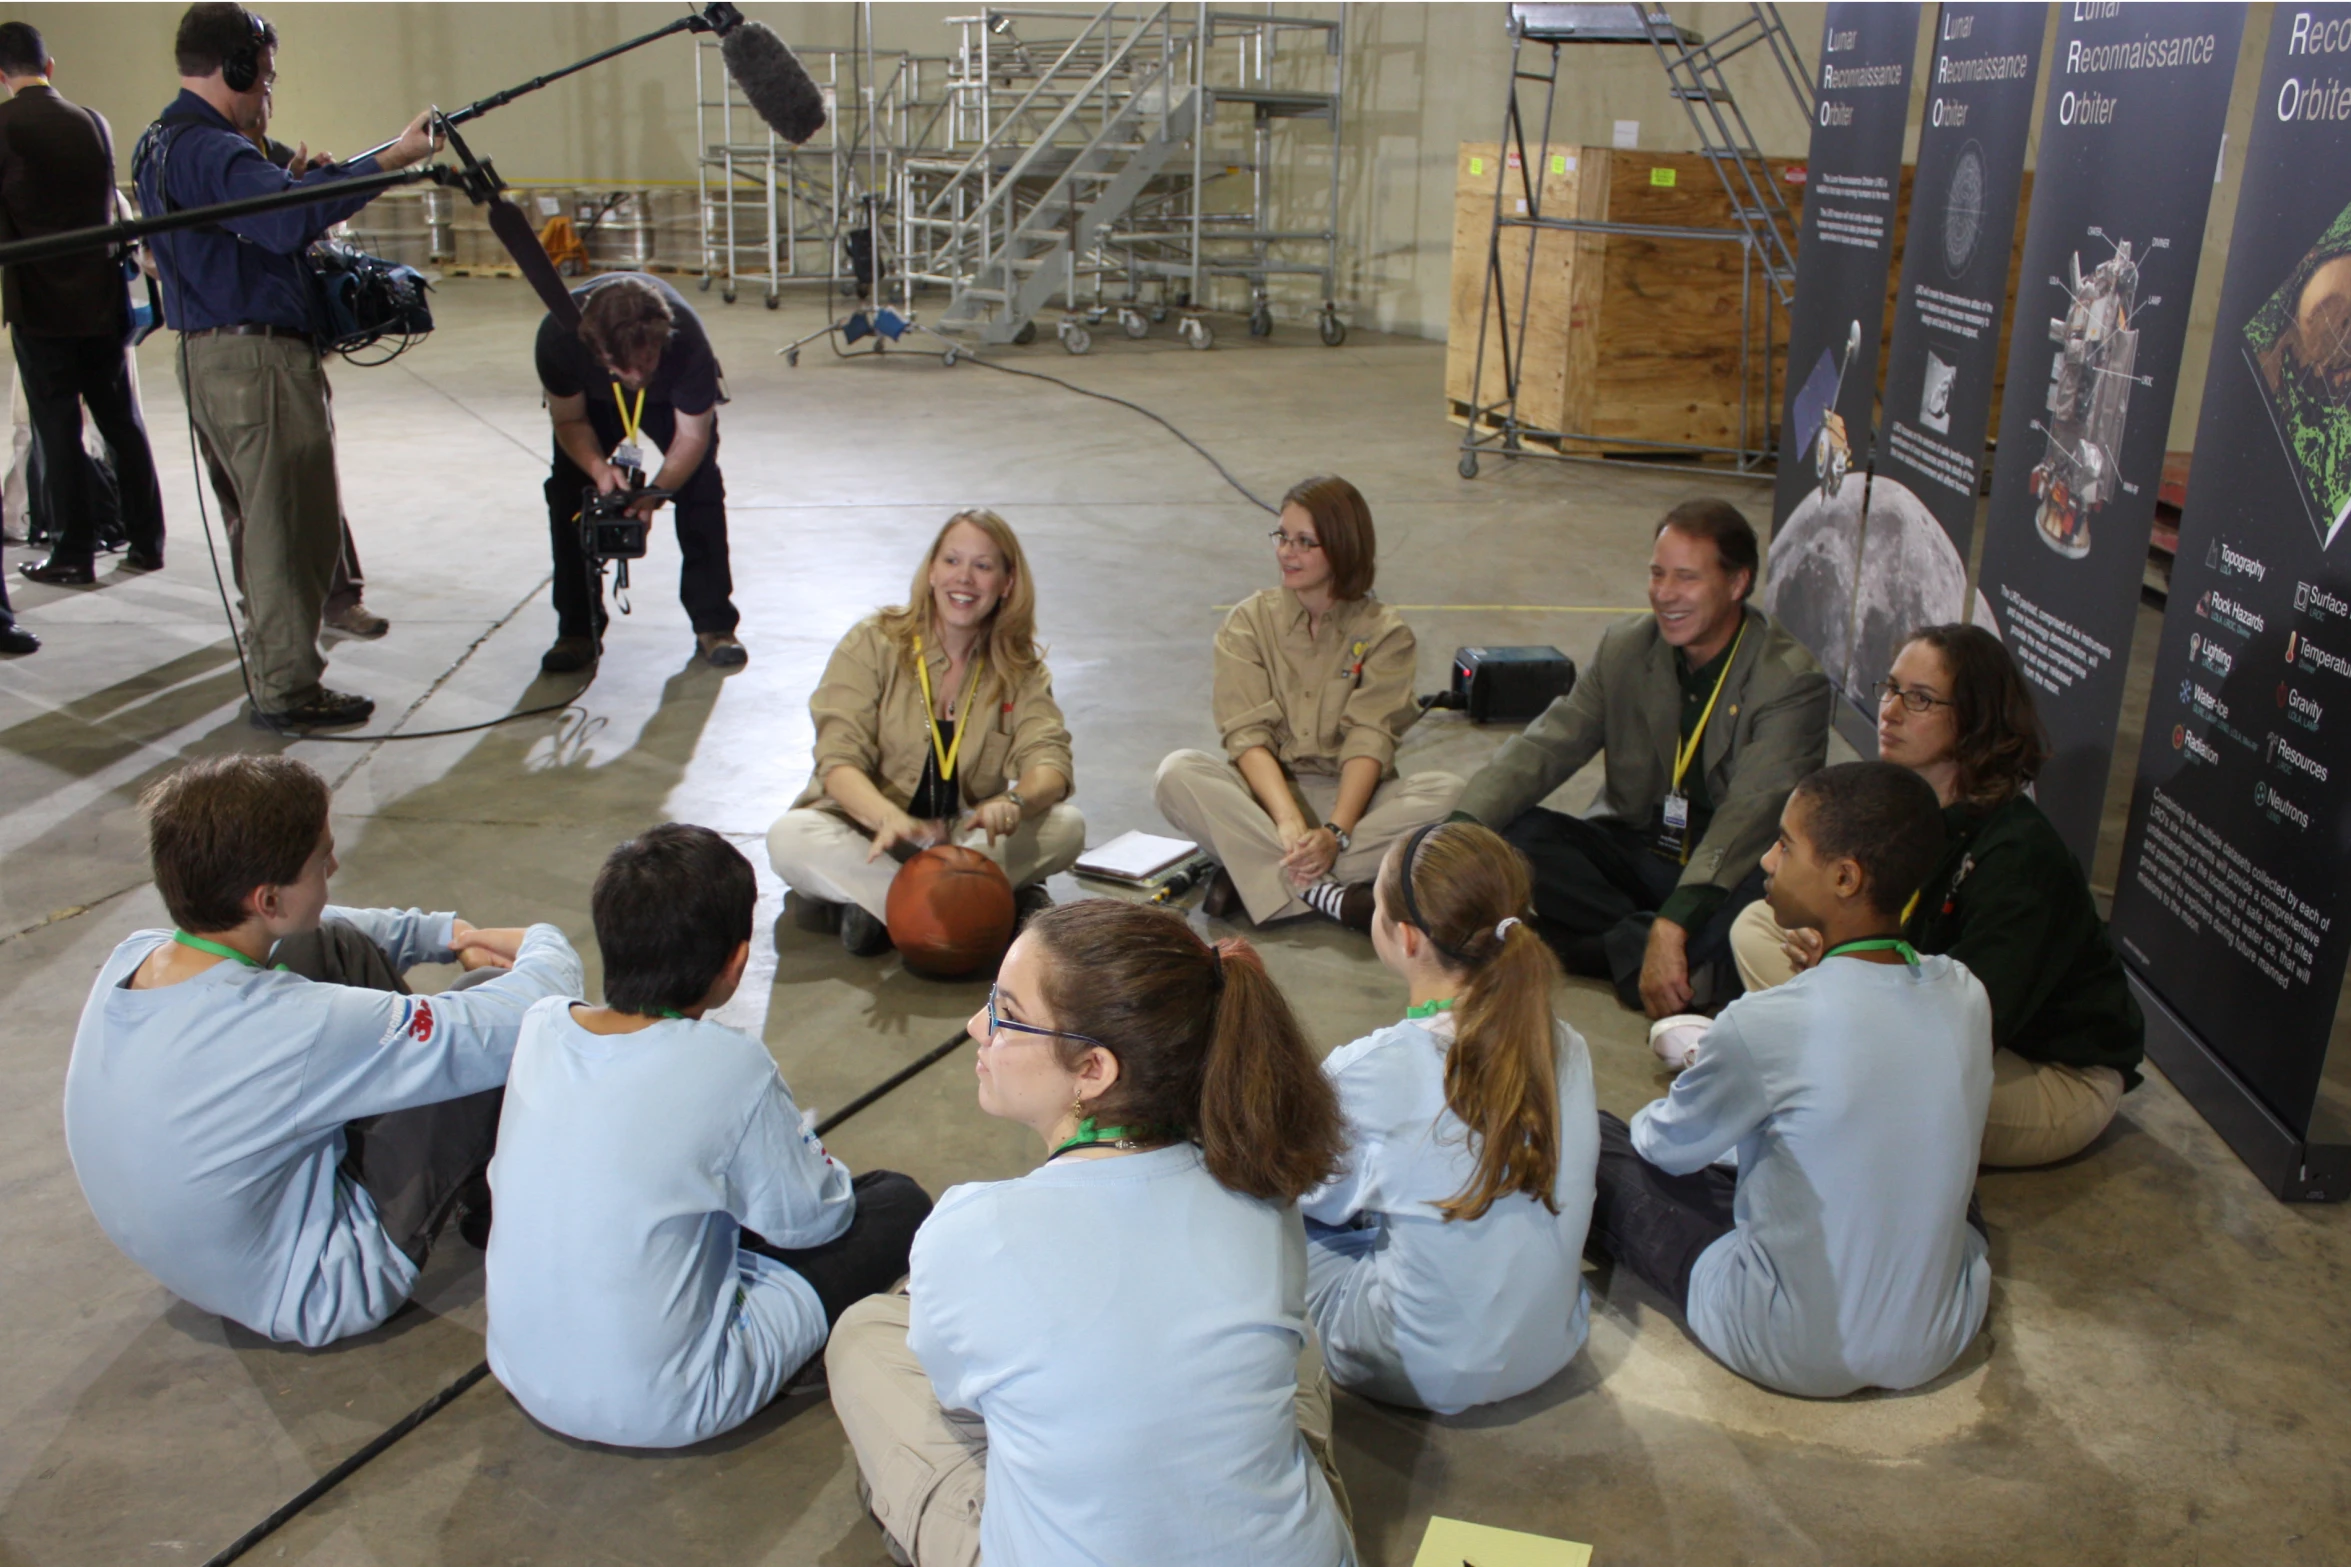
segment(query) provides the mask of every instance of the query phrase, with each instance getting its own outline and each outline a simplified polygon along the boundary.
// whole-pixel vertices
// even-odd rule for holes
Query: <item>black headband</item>
[[[1446,824],[1442,822],[1432,822],[1418,829],[1406,843],[1400,866],[1401,893],[1408,922],[1422,931],[1437,950],[1458,965],[1466,966],[1470,961],[1465,954],[1443,942],[1436,934],[1420,912],[1414,890],[1414,867],[1417,854],[1426,839]]]

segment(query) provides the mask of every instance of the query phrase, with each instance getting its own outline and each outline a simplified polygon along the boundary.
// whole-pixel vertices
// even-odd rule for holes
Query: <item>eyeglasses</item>
[[[1278,550],[1295,548],[1299,550],[1311,552],[1321,548],[1320,540],[1310,535],[1304,534],[1294,535],[1278,528],[1268,534],[1269,539],[1275,543]]]
[[[1091,1036],[1063,1030],[1041,1028],[1001,1018],[998,1011],[998,988],[992,985],[988,994],[986,1012],[989,1029],[989,1039],[992,1044],[1000,1032],[1010,1032],[1048,1038],[1069,1038],[1107,1049],[1103,1042]]]
[[[1891,679],[1878,681],[1872,688],[1881,707],[1889,701],[1899,701],[1905,710],[1914,714],[1923,714],[1935,706],[1955,705],[1951,699],[1937,697],[1918,687],[1905,688]]]

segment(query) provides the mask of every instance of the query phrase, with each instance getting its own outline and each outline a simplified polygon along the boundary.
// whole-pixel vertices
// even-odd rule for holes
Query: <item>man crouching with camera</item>
[[[554,429],[553,465],[545,490],[549,508],[558,635],[540,662],[544,673],[574,672],[596,662],[608,617],[603,602],[601,559],[629,552],[600,547],[593,557],[583,543],[582,517],[645,522],[671,500],[681,555],[680,598],[695,630],[699,655],[714,668],[731,670],[747,663],[747,652],[736,637],[723,482],[717,459],[721,372],[699,318],[679,293],[661,280],[638,273],[614,273],[594,279],[573,292],[582,316],[576,333],[548,315],[538,333],[535,360]],[[644,469],[647,444],[658,448],[662,466],[649,478]],[[607,547],[632,529],[602,528]],[[639,489],[644,498],[616,506],[616,498]]]

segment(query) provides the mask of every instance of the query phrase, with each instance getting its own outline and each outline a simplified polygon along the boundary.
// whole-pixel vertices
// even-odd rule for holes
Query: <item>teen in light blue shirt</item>
[[[158,929],[133,933],[104,963],[82,1016],[66,1078],[65,1119],[68,1150],[92,1212],[115,1245],[174,1293],[270,1338],[318,1346],[379,1325],[410,1296],[418,1267],[384,1231],[367,1190],[341,1174],[347,1121],[492,1090],[503,1082],[525,1008],[542,997],[576,994],[583,980],[578,958],[556,927],[532,925],[514,955],[512,971],[477,986],[428,997],[318,982],[228,959],[160,988],[128,988],[128,982],[174,935]],[[453,914],[325,907],[323,917],[348,922],[383,949],[395,968],[454,961]]]
[[[1390,853],[1375,879],[1374,945],[1383,963],[1411,987],[1407,1019],[1342,1047],[1324,1061],[1350,1127],[1347,1170],[1300,1201],[1308,1226],[1309,1305],[1334,1382],[1377,1399],[1449,1414],[1523,1393],[1555,1376],[1584,1344],[1589,1320],[1581,1257],[1592,1208],[1599,1133],[1589,1053],[1581,1036],[1548,1012],[1556,966],[1538,935],[1511,916],[1528,905],[1528,875],[1516,852],[1484,827],[1462,822],[1425,829]],[[1545,1157],[1494,1170],[1499,1188],[1483,1191],[1490,1137],[1506,1144],[1529,1139]]]
[[[1888,762],[1824,768],[1797,786],[1765,864],[1771,909],[1784,928],[1821,931],[1825,957],[1790,983],[1743,997],[1721,1012],[1667,1097],[1647,1106],[1605,1143],[1595,1236],[1616,1258],[1683,1303],[1691,1333],[1728,1367],[1773,1389],[1813,1397],[1837,1397],[1865,1387],[1911,1388],[1947,1370],[1983,1323],[1991,1284],[1985,1237],[1967,1219],[1992,1081],[1991,1009],[1982,985],[1955,959],[1919,955],[1899,939],[1903,903],[1934,866],[1944,846],[1939,800],[1918,775]],[[1709,1167],[1735,1149],[1737,1175]],[[1720,1190],[1732,1182],[1725,1223]]]
[[[488,1361],[501,1382],[539,1422],[579,1439],[636,1447],[675,1447],[712,1437],[749,1419],[825,1344],[831,1322],[852,1303],[903,1278],[912,1237],[930,1207],[919,1186],[892,1171],[850,1176],[809,1130],[764,1045],[703,1016],[733,996],[748,962],[758,885],[752,867],[728,841],[706,828],[668,823],[615,848],[597,877],[591,902],[604,971],[604,1007],[553,999],[531,1009],[517,1047],[489,1177],[498,1216],[487,1255]]]

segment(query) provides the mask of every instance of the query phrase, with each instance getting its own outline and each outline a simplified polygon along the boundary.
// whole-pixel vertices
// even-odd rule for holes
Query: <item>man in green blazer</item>
[[[1675,507],[1656,527],[1650,571],[1650,614],[1626,619],[1607,630],[1591,669],[1471,779],[1456,814],[1500,830],[1534,867],[1537,924],[1571,972],[1611,978],[1625,1002],[1654,1018],[1723,1002],[1735,980],[1727,943],[1730,920],[1761,891],[1760,859],[1774,841],[1781,809],[1796,782],[1825,762],[1832,689],[1810,651],[1746,600],[1757,576],[1758,542],[1747,520],[1725,501],[1697,499]],[[1604,754],[1605,777],[1596,811],[1581,818],[1538,805],[1597,754]]]

